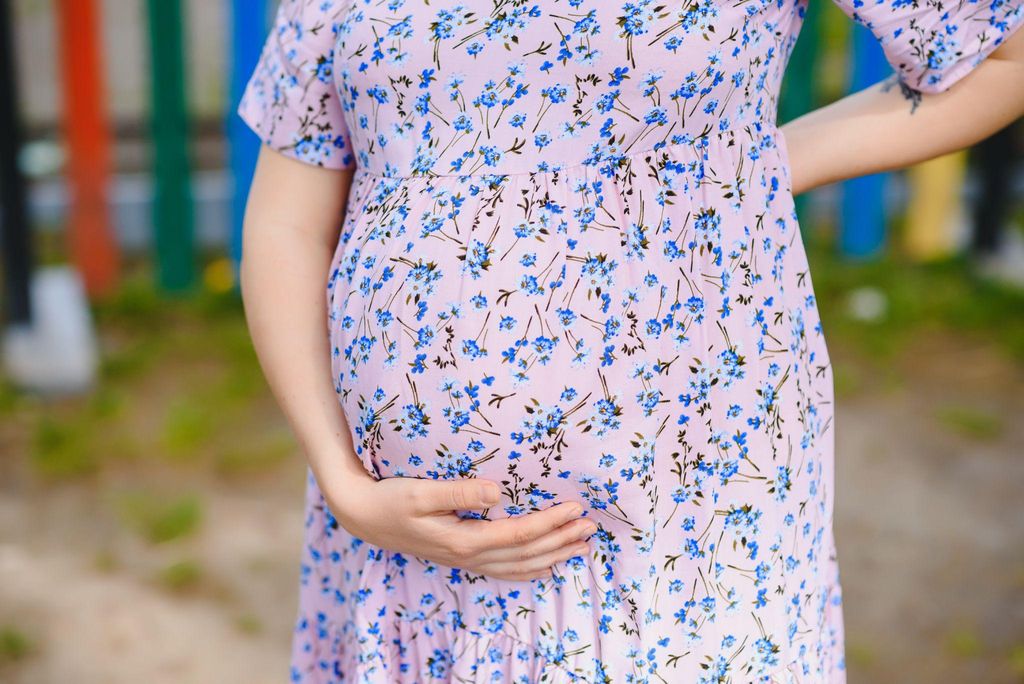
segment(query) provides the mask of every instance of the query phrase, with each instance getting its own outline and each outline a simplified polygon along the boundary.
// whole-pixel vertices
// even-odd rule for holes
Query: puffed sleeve
[[[833,0],[846,14],[869,29],[878,39],[889,62],[909,87],[922,92],[934,93],[943,91],[965,76],[1024,23],[1024,0]]]
[[[339,24],[341,0],[281,0],[271,31],[265,43],[258,63],[244,90],[238,108],[238,114],[263,142],[282,153],[304,162],[334,169],[353,168],[356,162],[334,74],[334,52]]]

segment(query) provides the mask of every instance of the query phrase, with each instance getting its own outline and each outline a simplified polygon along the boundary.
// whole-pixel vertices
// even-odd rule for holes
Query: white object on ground
[[[976,258],[977,270],[981,276],[1009,286],[1024,289],[1024,233],[1015,226],[1010,225],[1003,232],[999,246],[993,254]]]
[[[860,287],[850,292],[847,301],[847,312],[853,319],[866,322],[878,322],[885,316],[888,305],[887,299],[884,292],[874,287]]]
[[[78,273],[69,266],[50,266],[37,269],[31,281],[30,292],[33,319],[30,325],[21,324],[9,325],[2,333],[2,358],[4,367],[12,382],[21,388],[46,394],[74,394],[90,390],[96,379],[98,364],[98,347],[84,286]]]

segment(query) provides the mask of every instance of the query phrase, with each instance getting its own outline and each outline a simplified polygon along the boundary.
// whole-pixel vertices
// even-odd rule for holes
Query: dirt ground
[[[0,429],[0,679],[8,684],[146,684],[277,683],[286,681],[302,522],[303,465],[252,362],[216,361],[172,338],[170,351],[147,351],[154,360],[117,365],[120,392],[87,404],[103,428],[95,435],[73,417],[87,411],[80,399],[55,407],[19,400],[4,407]],[[833,344],[839,379],[836,528],[845,605],[849,681],[853,684],[937,682],[999,684],[1024,681],[1024,463],[1024,369],[990,344],[924,333],[892,362],[898,375],[858,363],[856,354]],[[242,399],[206,424],[197,388]],[[250,459],[247,449],[224,451],[245,427],[266,447]],[[104,458],[99,465],[75,455],[74,441],[84,440]],[[238,348],[245,348],[238,319],[225,324]],[[194,396],[199,409],[193,412],[174,398]],[[108,347],[127,349],[117,338],[105,341]]]

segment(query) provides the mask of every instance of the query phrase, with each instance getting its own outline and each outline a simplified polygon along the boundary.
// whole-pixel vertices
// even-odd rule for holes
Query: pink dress
[[[268,145],[303,162],[356,171],[327,286],[333,381],[364,466],[377,477],[490,478],[502,484],[503,500],[486,517],[517,516],[569,498],[582,501],[598,528],[587,554],[556,566],[554,581],[500,581],[370,546],[339,527],[310,477],[299,615],[294,641],[292,682],[817,683],[845,682],[841,593],[832,526],[834,490],[832,373],[792,200],[786,150],[775,123],[778,89],[806,7],[805,1],[495,0],[487,3],[414,0],[284,0],[239,112]],[[919,91],[940,92],[964,76],[1023,22],[1022,0],[837,0],[850,15],[874,31],[906,85]]]

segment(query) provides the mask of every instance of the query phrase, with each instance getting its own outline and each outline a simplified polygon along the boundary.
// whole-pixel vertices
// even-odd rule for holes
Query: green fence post
[[[191,288],[195,281],[194,224],[191,187],[188,124],[185,89],[183,22],[181,0],[147,0],[151,53],[151,75],[152,131],[154,143],[154,177],[155,181],[154,222],[154,240],[157,253],[157,280],[160,287],[168,291],[179,292]]]

